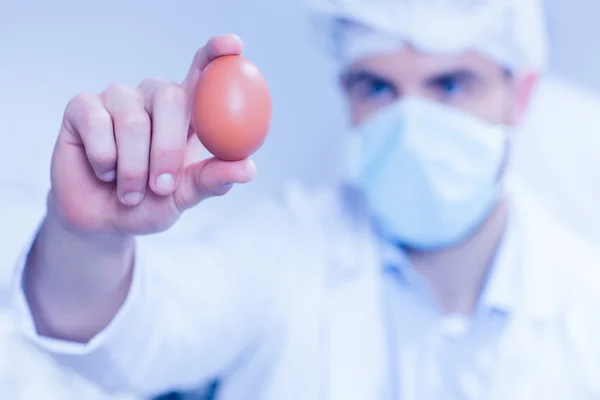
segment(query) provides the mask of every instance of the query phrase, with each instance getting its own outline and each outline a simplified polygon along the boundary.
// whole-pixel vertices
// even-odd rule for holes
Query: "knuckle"
[[[194,61],[197,62],[204,58],[207,53],[210,49],[216,37],[211,37],[204,45],[197,50],[195,54]]]
[[[150,126],[150,121],[148,116],[146,112],[142,111],[133,111],[126,113],[122,116],[121,121],[123,127],[128,133],[144,135],[149,134]]]
[[[96,131],[98,127],[104,127],[108,125],[108,124],[112,124],[110,115],[108,113],[105,109],[97,108],[98,109],[87,110],[83,112],[80,119],[81,123],[81,128],[88,132],[92,132]]]
[[[121,83],[113,83],[101,94],[107,109],[114,113],[122,109],[127,109],[132,107],[139,107],[144,105],[144,97],[141,91],[138,89],[130,87]]]
[[[158,86],[164,83],[164,79],[156,77],[145,78],[140,84],[139,87],[153,87]]]
[[[68,106],[68,108],[81,108],[82,106],[86,106],[93,103],[97,98],[97,96],[89,93],[80,93],[76,95],[69,101]]]
[[[210,56],[214,53],[215,53],[216,47],[217,49],[222,38],[222,36],[218,35],[214,36],[212,36],[206,44],[204,50],[205,55]]]
[[[122,95],[130,93],[134,90],[128,86],[122,83],[114,83],[110,85],[105,89],[104,93],[108,95]]]
[[[65,112],[65,116],[70,117],[75,117],[79,116],[87,110],[90,109],[93,104],[97,102],[97,96],[87,93],[80,93],[73,97],[67,104]]]
[[[186,107],[187,103],[187,94],[184,89],[177,85],[172,83],[164,85],[156,91],[156,101],[160,101],[164,105],[170,108],[181,108]]]
[[[154,151],[153,158],[158,161],[162,164],[168,163],[173,164],[183,164],[183,160],[185,153],[185,149],[166,149],[162,148]]]
[[[116,152],[109,150],[104,150],[90,149],[88,152],[88,156],[91,163],[107,168],[115,165],[117,157]]]
[[[126,184],[129,183],[144,183],[147,179],[147,169],[137,169],[129,168],[119,171],[119,181],[120,181]]]

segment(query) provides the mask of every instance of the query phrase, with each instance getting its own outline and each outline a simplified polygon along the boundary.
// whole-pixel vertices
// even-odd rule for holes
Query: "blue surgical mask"
[[[352,155],[355,161],[354,179],[364,195],[378,225],[386,236],[412,248],[430,250],[447,247],[459,243],[481,224],[496,204],[500,194],[499,175],[503,165],[506,148],[506,127],[488,123],[465,112],[428,100],[417,98],[407,98],[385,108],[358,126],[353,134],[357,144]]]

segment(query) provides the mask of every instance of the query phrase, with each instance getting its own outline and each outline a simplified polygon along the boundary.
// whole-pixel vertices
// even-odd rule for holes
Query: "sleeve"
[[[22,277],[29,245],[19,261],[12,290],[12,310],[19,329],[40,348],[51,355],[61,364],[71,369],[110,392],[126,391],[142,395],[150,395],[174,389],[189,389],[203,385],[217,377],[249,346],[255,346],[261,337],[261,329],[266,325],[274,280],[271,272],[285,252],[289,237],[286,233],[288,226],[284,217],[276,213],[272,207],[265,207],[266,213],[260,212],[245,222],[235,225],[235,229],[209,235],[201,240],[175,241],[161,241],[160,235],[142,239],[137,242],[135,270],[129,294],[122,307],[109,325],[86,344],[66,342],[38,335],[22,287]]]

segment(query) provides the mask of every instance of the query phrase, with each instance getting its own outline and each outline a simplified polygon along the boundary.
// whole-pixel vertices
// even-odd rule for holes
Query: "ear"
[[[512,126],[516,126],[520,124],[530,104],[533,92],[540,76],[539,72],[530,72],[517,76],[516,76],[513,83],[514,87],[514,108],[512,109],[512,113],[510,117],[510,123]]]

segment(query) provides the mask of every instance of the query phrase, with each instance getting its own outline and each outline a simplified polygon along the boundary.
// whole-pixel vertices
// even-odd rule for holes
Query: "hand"
[[[214,59],[224,55],[241,54],[243,42],[233,34],[212,38],[196,55],[186,78],[179,84],[157,79],[144,80],[136,89],[118,84],[112,85],[99,95],[81,94],[69,101],[52,159],[51,188],[48,201],[49,213],[54,213],[68,229],[81,233],[131,235],[155,233],[169,228],[185,210],[207,198],[226,194],[234,183],[245,183],[253,179],[255,172],[254,164],[249,160],[237,162],[226,162],[211,158],[202,160],[203,150],[190,123],[191,98],[201,71]]]

